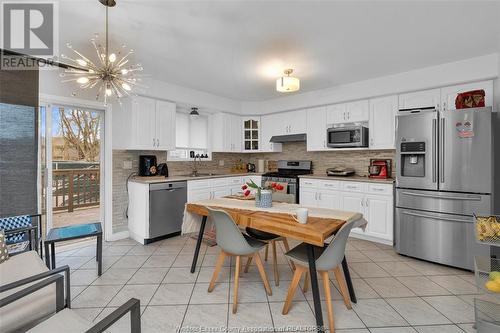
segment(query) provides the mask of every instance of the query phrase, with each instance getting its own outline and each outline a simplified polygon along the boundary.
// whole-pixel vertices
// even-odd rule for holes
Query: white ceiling
[[[301,80],[301,92],[305,92],[496,52],[500,51],[500,1],[490,1],[292,1],[175,1],[117,0],[117,6],[110,9],[111,50],[125,42],[136,51],[135,59],[144,65],[144,72],[156,79],[242,101],[259,101],[284,96],[275,91],[275,80],[283,69],[291,67]],[[68,53],[64,46],[69,40],[79,51],[92,52],[88,40],[96,33],[104,32],[104,7],[96,0],[62,0],[60,4],[60,53]]]

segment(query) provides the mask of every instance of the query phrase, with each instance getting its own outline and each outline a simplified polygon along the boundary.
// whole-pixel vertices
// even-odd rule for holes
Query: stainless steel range
[[[397,252],[406,255],[466,269],[474,269],[474,255],[489,255],[489,248],[476,243],[475,239],[473,214],[488,215],[492,213],[493,174],[492,157],[493,149],[491,108],[484,108],[438,111],[433,108],[415,110],[400,110],[397,120],[397,164],[395,230],[395,247]]]
[[[312,161],[295,161],[279,160],[277,163],[278,172],[269,172],[262,175],[262,186],[266,186],[266,183],[275,182],[285,185],[286,183],[286,192],[284,189],[283,193],[277,192],[273,194],[273,200],[292,203],[299,203],[299,182],[298,175],[312,174]]]

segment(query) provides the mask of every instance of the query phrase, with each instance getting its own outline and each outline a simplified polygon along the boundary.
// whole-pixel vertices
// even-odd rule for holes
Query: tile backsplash
[[[239,161],[254,163],[257,167],[259,158],[271,161],[282,160],[313,160],[313,172],[317,174],[324,174],[327,168],[336,167],[350,167],[354,169],[357,175],[364,176],[368,175],[368,168],[370,159],[393,159],[393,178],[395,170],[394,164],[395,150],[359,150],[347,151],[307,152],[305,142],[283,143],[283,151],[279,153],[255,153],[251,154],[223,153],[213,153],[212,161],[203,161],[199,168],[202,172],[225,173],[230,173],[232,166]],[[135,151],[113,150],[113,232],[127,231],[127,219],[126,214],[128,199],[126,185],[129,175],[138,171],[139,155],[148,154],[157,156],[158,163],[166,162],[166,153],[154,151]],[[171,162],[168,165],[170,175],[188,174],[191,170],[191,162]],[[124,161],[130,161],[133,169],[123,169]],[[224,160],[224,166],[219,165],[220,160]]]

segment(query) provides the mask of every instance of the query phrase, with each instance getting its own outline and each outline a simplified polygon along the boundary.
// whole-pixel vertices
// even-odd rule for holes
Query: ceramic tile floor
[[[56,260],[58,266],[68,264],[71,268],[73,308],[83,317],[93,321],[99,320],[132,296],[141,300],[143,332],[177,332],[179,327],[183,327],[185,332],[199,332],[199,327],[212,328],[212,332],[220,332],[219,327],[231,327],[233,332],[242,332],[237,328],[246,328],[246,332],[304,332],[315,323],[311,292],[304,293],[298,289],[292,308],[287,316],[280,314],[292,274],[281,248],[279,249],[280,279],[279,287],[275,285],[270,260],[265,264],[274,294],[268,297],[265,293],[255,266],[241,276],[238,313],[232,315],[231,306],[234,266],[227,259],[214,291],[208,294],[207,290],[219,248],[202,246],[196,272],[192,275],[189,270],[194,250],[195,240],[185,237],[175,237],[146,246],[129,239],[104,244],[103,255],[103,275],[97,279],[94,245],[66,251],[58,250]],[[474,296],[477,292],[472,273],[397,255],[391,247],[351,238],[348,243],[346,254],[358,299],[352,310],[345,308],[335,283],[333,296],[336,330],[340,333],[387,333],[476,332],[472,327],[474,316],[472,304]],[[129,324],[128,318],[119,322],[109,331],[114,332],[125,332]]]

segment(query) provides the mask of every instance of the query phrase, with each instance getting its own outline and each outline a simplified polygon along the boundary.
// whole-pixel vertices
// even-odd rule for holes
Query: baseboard
[[[350,237],[365,240],[369,241],[386,245],[391,246],[393,246],[393,241],[379,238],[367,235],[364,234],[351,232],[349,236]]]
[[[110,237],[107,241],[117,241],[123,239],[129,238],[129,231],[120,231],[122,232],[112,233]]]

